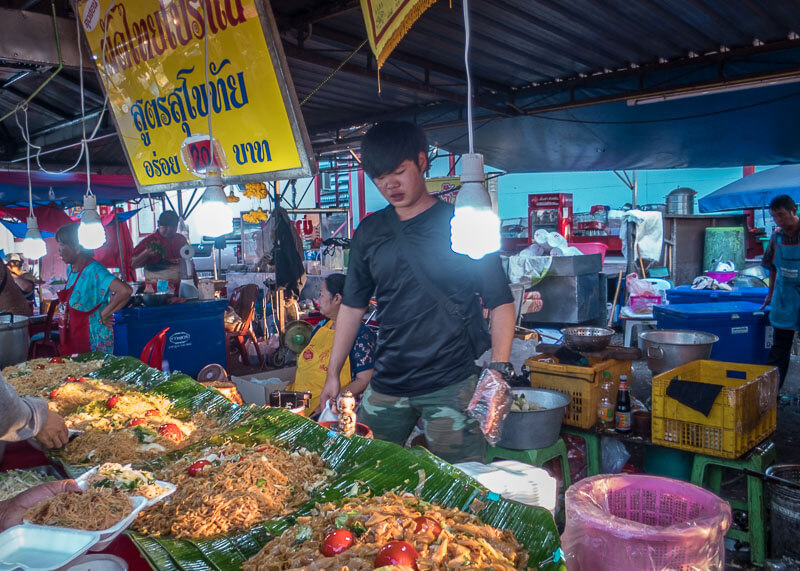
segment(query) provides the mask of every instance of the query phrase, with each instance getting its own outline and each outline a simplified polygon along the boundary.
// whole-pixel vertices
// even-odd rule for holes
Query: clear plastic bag
[[[492,445],[496,444],[501,435],[503,422],[510,412],[513,397],[509,384],[500,372],[493,369],[485,369],[481,375],[466,412],[468,416],[477,420],[488,443]]]

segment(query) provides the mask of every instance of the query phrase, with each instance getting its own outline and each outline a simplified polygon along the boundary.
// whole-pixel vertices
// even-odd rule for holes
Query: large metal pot
[[[549,447],[558,440],[565,409],[570,404],[570,397],[557,391],[542,389],[513,389],[514,395],[524,395],[527,401],[542,406],[543,410],[521,412],[517,411],[510,412],[503,425],[501,436],[497,446],[508,449],[519,450],[535,449]]]
[[[4,312],[0,314],[0,369],[12,365],[25,361],[27,357],[29,342],[28,318],[23,316],[13,315],[10,313]]]
[[[674,190],[667,195],[666,202],[666,210],[668,214],[683,215],[689,215],[693,214],[694,204],[694,197],[696,193],[693,189],[686,187],[681,187]]]
[[[713,344],[719,340],[718,336],[709,333],[689,330],[658,330],[642,332],[639,337],[650,370],[656,375],[696,360],[704,360],[710,357]]]

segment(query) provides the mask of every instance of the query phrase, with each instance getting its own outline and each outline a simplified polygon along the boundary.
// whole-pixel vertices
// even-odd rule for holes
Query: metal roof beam
[[[324,3],[318,8],[289,17],[276,14],[277,19],[280,21],[289,22],[291,27],[300,27],[304,28],[315,23],[347,13],[348,13],[360,8],[360,4],[359,0],[339,0],[337,1]]]
[[[399,49],[395,49],[391,54],[388,61],[392,61],[409,64],[431,72],[446,76],[466,82],[466,75],[464,69],[456,69],[449,66],[437,63],[431,60],[406,53]],[[361,44],[364,39],[323,26],[314,26],[312,38],[318,37],[330,40],[354,48]],[[473,75],[472,80],[476,88],[482,87],[488,90],[509,94],[512,87]]]
[[[53,27],[52,15],[4,8],[0,8],[0,58],[32,64],[54,66],[58,65],[58,54]],[[66,68],[79,68],[78,50],[75,19],[56,18],[63,64]],[[88,69],[94,68],[88,49],[83,49],[83,65]]]
[[[58,74],[53,77],[53,82],[70,91],[79,95],[81,94],[80,85],[68,77],[62,74]],[[84,83],[84,92],[85,100],[96,106],[104,104],[104,96],[89,89]]]
[[[373,78],[377,81],[377,71],[352,63],[346,63],[342,65],[341,61],[318,53],[303,50],[288,42],[283,41],[284,50],[287,57],[303,61],[333,70],[339,68],[343,72]],[[434,87],[415,81],[382,72],[380,78],[381,83],[394,85],[444,100],[465,103],[465,97],[460,94]],[[511,110],[491,105],[490,110],[507,115],[512,114]],[[476,105],[485,106],[476,98]]]
[[[32,108],[40,110],[58,119],[66,119],[66,116],[62,110],[45,102],[40,98],[34,98],[33,100],[29,101],[27,105]],[[4,88],[5,91],[24,101],[31,95],[11,85]]]

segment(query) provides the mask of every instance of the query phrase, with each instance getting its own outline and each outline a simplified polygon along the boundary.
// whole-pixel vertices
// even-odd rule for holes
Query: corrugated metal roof
[[[563,0],[471,0],[472,39],[471,63],[478,116],[510,118],[539,112],[545,105],[574,106],[630,97],[643,90],[671,90],[697,84],[729,81],[745,71],[749,74],[800,71],[797,34],[800,30],[800,11],[795,3],[780,0]],[[273,7],[299,101],[316,91],[301,108],[315,149],[323,152],[357,140],[367,122],[392,117],[412,118],[431,128],[461,123],[464,119],[465,82],[463,52],[464,32],[461,0],[439,1],[421,16],[382,69],[380,94],[374,60],[367,45],[355,51],[366,38],[359,0],[273,0]],[[75,119],[76,97],[74,87],[53,82],[31,106],[31,130],[39,130]],[[46,71],[1,68],[0,63],[0,112],[10,109],[45,77]],[[124,168],[125,162],[119,145],[107,139],[97,144],[97,164]],[[0,130],[6,149],[5,159],[19,156],[20,138],[7,120]],[[1,85],[19,71],[33,72],[5,89]],[[74,149],[48,155],[53,161],[68,160]],[[86,74],[87,85],[100,94],[93,71]],[[348,63],[328,80],[329,73],[350,55]],[[35,10],[48,11],[49,3],[33,2]],[[57,2],[61,14],[69,10],[64,0]],[[5,0],[0,6],[19,7],[20,3]],[[61,72],[75,84],[76,72]]]

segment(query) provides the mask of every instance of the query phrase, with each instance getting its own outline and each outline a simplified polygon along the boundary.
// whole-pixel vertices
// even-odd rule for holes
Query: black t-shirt
[[[474,360],[463,322],[446,312],[439,302],[420,285],[396,241],[390,218],[397,216],[390,206],[369,216],[361,222],[352,240],[343,303],[353,307],[366,307],[374,292],[377,297],[379,330],[375,366],[371,383],[376,392],[398,396],[413,396],[428,393],[463,380],[474,371]],[[453,206],[437,200],[436,204],[412,219],[399,222],[407,243],[428,278],[462,308],[478,302],[475,293],[479,294],[485,307],[490,309],[514,301],[499,257],[496,253],[477,261],[453,252],[450,246],[450,221],[453,215]]]

